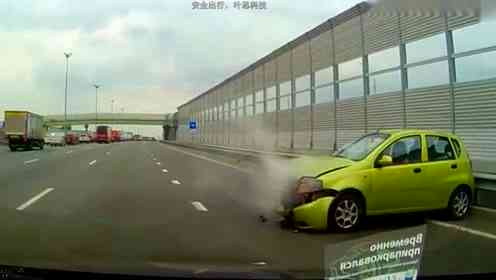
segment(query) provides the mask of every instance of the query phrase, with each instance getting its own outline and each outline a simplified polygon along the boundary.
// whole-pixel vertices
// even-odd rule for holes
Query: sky
[[[91,84],[100,84],[98,108],[99,112],[111,112],[114,99],[113,112],[140,113],[164,113],[175,112],[177,107],[284,44],[328,19],[360,2],[356,0],[312,0],[311,4],[306,1],[265,0],[267,8],[263,10],[239,10],[233,7],[235,0],[226,0],[228,10],[192,10],[194,0],[119,0],[79,1],[53,0],[47,1],[5,0],[0,2],[0,29],[2,61],[0,65],[0,85],[0,120],[5,110],[27,110],[41,114],[60,114],[64,113],[65,61],[64,52],[72,53],[69,64],[68,113],[91,113],[95,111],[95,91]]]

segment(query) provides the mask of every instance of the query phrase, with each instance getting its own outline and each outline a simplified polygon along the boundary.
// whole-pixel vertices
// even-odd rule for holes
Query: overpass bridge
[[[67,115],[67,121],[65,121],[64,115],[48,115],[44,116],[44,122],[47,127],[70,125],[103,124],[139,125],[174,126],[174,114],[152,114],[130,113],[100,113],[97,115],[93,113],[91,114],[73,114]]]

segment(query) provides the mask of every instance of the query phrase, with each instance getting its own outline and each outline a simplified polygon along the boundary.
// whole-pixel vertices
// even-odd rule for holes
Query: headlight
[[[297,205],[310,202],[314,200],[315,194],[322,190],[323,186],[323,182],[320,180],[313,177],[301,177],[297,182],[296,186],[295,195],[295,201]]]
[[[313,177],[302,177],[297,181],[296,194],[296,199],[298,204],[308,203],[316,200],[323,197],[330,196],[335,196],[337,193],[337,191],[332,189],[323,189],[323,181]]]
[[[323,184],[322,180],[317,179],[313,177],[302,177],[297,181],[296,192],[297,193],[304,193],[313,192],[322,189],[323,185]]]

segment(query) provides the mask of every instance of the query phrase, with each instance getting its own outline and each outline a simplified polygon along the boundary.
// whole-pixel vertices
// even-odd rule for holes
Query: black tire
[[[363,221],[365,212],[363,199],[359,196],[352,193],[343,193],[336,198],[332,203],[329,209],[328,216],[328,227],[331,231],[342,232],[349,232],[357,230]]]
[[[16,147],[12,146],[14,145],[9,145],[9,148],[11,152],[15,152],[16,151]]]
[[[471,193],[470,188],[462,186],[454,190],[450,197],[447,209],[446,210],[447,218],[453,220],[460,220],[466,217],[470,213],[472,201],[472,197]]]

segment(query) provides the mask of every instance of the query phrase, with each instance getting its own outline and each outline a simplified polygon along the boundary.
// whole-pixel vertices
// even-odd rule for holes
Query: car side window
[[[420,136],[410,136],[402,138],[393,143],[387,148],[383,152],[380,156],[387,155],[391,157],[394,165],[407,164],[421,162],[421,145]]]
[[[460,144],[458,140],[454,138],[451,138],[453,145],[454,146],[457,157],[459,157],[461,154],[461,148]]]
[[[435,161],[450,160],[455,159],[455,156],[453,150],[447,137],[437,136],[427,136],[428,156],[428,161]]]

